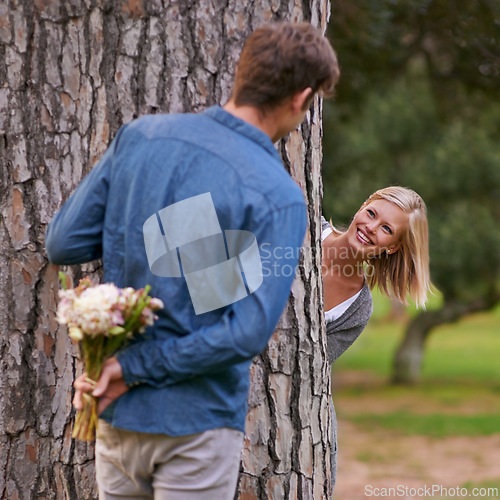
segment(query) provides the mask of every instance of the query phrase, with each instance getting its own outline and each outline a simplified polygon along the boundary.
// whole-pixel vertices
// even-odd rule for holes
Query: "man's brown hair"
[[[331,95],[340,75],[336,54],[330,43],[317,28],[308,23],[298,23],[282,22],[263,25],[253,32],[247,40],[241,53],[237,68],[232,97],[236,106],[251,105],[263,111],[275,108],[286,99],[309,87],[313,89],[313,93],[320,92],[324,95]]]

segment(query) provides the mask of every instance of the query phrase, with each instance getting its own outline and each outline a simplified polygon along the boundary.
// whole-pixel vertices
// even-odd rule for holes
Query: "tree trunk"
[[[491,309],[498,303],[500,298],[497,293],[493,292],[488,295],[469,302],[451,301],[445,302],[441,309],[434,311],[424,311],[414,318],[408,325],[404,338],[397,351],[393,361],[393,369],[392,382],[396,384],[414,384],[419,381],[426,340],[433,329],[440,325],[457,321],[465,315]]]
[[[55,321],[58,284],[56,267],[47,263],[44,251],[44,234],[48,221],[104,151],[121,124],[146,113],[196,111],[228,99],[236,61],[245,38],[257,26],[270,19],[308,20],[325,30],[329,11],[328,0],[264,0],[255,3],[242,0],[165,1],[147,0],[0,0],[0,150],[1,176],[0,221],[0,304],[0,494],[2,499],[87,499],[96,497],[92,446],[72,440],[71,384],[82,368],[66,332]],[[238,499],[325,498],[330,479],[329,368],[326,358],[322,316],[319,219],[321,192],[321,102],[316,99],[300,132],[295,132],[279,146],[286,165],[302,187],[309,207],[310,229],[291,299],[266,353],[253,362],[246,439]],[[99,271],[99,262],[69,270],[74,276]]]

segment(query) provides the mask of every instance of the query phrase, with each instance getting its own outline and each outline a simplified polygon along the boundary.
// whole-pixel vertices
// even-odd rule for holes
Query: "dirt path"
[[[447,497],[439,495],[437,488],[455,489],[469,483],[469,487],[488,485],[500,486],[500,433],[490,436],[459,436],[440,438],[425,436],[405,436],[398,432],[377,427],[372,430],[359,427],[344,417],[339,419],[339,450],[337,483],[335,489],[334,500],[365,500],[369,498],[395,498],[399,499],[434,498],[464,498],[456,493]],[[348,387],[363,387],[367,390],[357,395],[342,396],[339,389],[336,405],[344,415],[367,413],[374,414],[404,410],[416,413],[452,413],[456,414],[489,413],[500,413],[500,400],[497,393],[472,391],[461,401],[443,401],[443,397],[425,395],[425,400],[404,392],[395,394],[382,391],[380,381],[374,381],[372,376],[358,372],[348,372],[337,379],[337,389]],[[428,487],[427,496],[409,496],[410,488],[422,488]],[[388,488],[396,488],[397,496],[387,496]],[[479,498],[500,498],[495,496]],[[378,491],[374,488],[387,488]],[[433,485],[435,489],[431,496]]]
[[[423,436],[403,436],[378,429],[373,432],[364,431],[348,421],[339,420],[339,459],[337,483],[335,490],[335,500],[365,500],[370,497],[369,492],[375,492],[374,488],[385,488],[402,486],[396,491],[406,492],[405,487],[412,488],[436,485],[448,488],[455,488],[469,482],[475,485],[485,480],[500,480],[500,435],[472,437],[451,437],[436,439]],[[408,499],[417,497],[398,495],[392,498]]]

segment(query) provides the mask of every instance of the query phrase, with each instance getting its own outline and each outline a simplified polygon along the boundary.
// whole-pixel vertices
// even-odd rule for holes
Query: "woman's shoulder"
[[[327,323],[327,330],[331,333],[338,330],[343,330],[347,328],[360,327],[364,328],[368,322],[373,312],[373,298],[369,287],[365,281],[365,283],[356,298],[340,317],[330,323]]]
[[[365,278],[365,281],[363,287],[357,299],[360,309],[364,312],[370,317],[373,312],[373,299],[371,291]]]

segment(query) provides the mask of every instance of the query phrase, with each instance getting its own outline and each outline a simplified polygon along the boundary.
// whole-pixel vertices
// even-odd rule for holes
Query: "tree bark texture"
[[[267,20],[307,20],[325,30],[330,8],[328,0],[183,0],[0,0],[0,244],[0,495],[2,499],[96,499],[92,445],[72,441],[72,381],[82,368],[65,330],[55,322],[58,285],[57,268],[48,263],[44,252],[44,234],[49,220],[104,151],[122,124],[147,113],[197,111],[216,103],[224,103],[229,96],[235,64],[244,41],[252,30]],[[325,354],[320,275],[321,129],[321,102],[316,99],[301,129],[278,145],[286,166],[303,189],[309,209],[310,227],[290,301],[266,352],[252,364],[246,439],[237,497],[241,499],[326,499],[330,478],[329,368]],[[99,271],[99,262],[68,270],[74,276]]]

